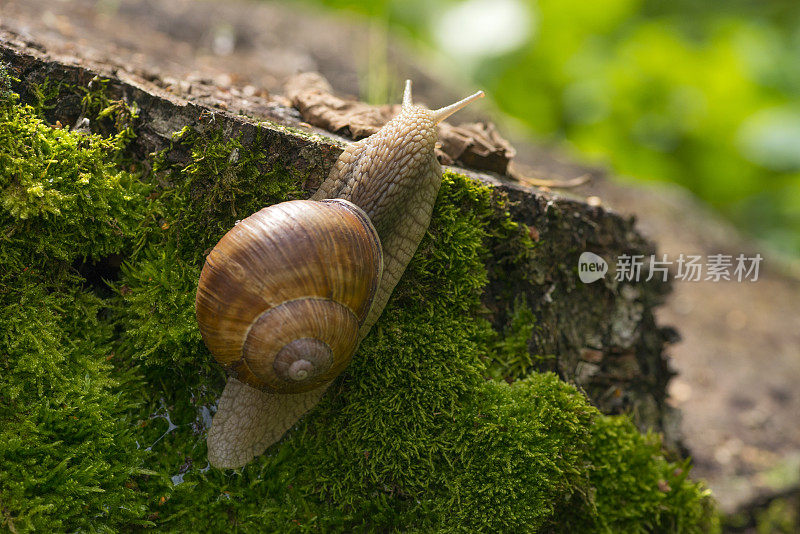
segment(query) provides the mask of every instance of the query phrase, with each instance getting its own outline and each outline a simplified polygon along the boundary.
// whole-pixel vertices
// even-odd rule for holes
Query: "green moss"
[[[119,252],[130,242],[143,217],[145,185],[105,161],[118,147],[117,140],[72,133],[45,125],[32,107],[17,105],[13,97],[0,104],[0,280],[0,499],[3,525],[11,531],[113,530],[146,524],[146,497],[136,490],[136,479],[142,472],[143,457],[136,445],[137,436],[129,417],[138,408],[133,393],[140,387],[134,370],[114,369],[113,324],[105,320],[105,302],[84,287],[84,282],[71,267],[72,261]]]
[[[55,128],[45,123],[32,106],[14,105],[13,100],[0,107],[0,215],[5,253],[10,253],[11,249],[31,255],[31,261],[38,263],[57,260],[68,262],[91,256],[102,257],[122,250],[136,233],[148,215],[146,196],[149,188],[129,172],[122,171],[111,162],[124,147],[127,134],[123,133],[107,138],[96,135],[75,134],[65,129]]]
[[[136,448],[136,437],[129,416],[135,405],[127,391],[136,378],[129,373],[115,373],[110,362],[114,355],[110,347],[111,327],[97,319],[102,305],[97,297],[66,284],[55,287],[32,276],[15,277],[17,290],[5,289],[0,296],[0,468],[0,503],[17,531],[38,530],[45,531],[104,530],[145,523],[145,497],[135,491],[134,477],[141,471],[142,456]]]
[[[201,271],[196,265],[188,264],[176,257],[175,249],[168,244],[161,248],[148,247],[138,258],[135,269],[128,265],[123,266],[122,281],[118,288],[122,301],[119,308],[119,323],[122,328],[120,345],[127,355],[147,366],[163,367],[176,364],[189,366],[197,371],[210,369],[210,364],[200,338],[194,314],[194,287]]]
[[[491,345],[493,356],[487,365],[488,375],[495,379],[503,379],[510,382],[527,376],[538,359],[532,356],[528,345],[533,335],[535,324],[535,317],[531,309],[522,298],[517,298],[507,324],[503,330],[502,336],[498,335],[496,340]]]
[[[207,468],[204,432],[225,378],[202,344],[194,319],[193,300],[204,253],[237,221],[267,204],[296,197],[303,177],[220,133],[180,132],[173,148],[189,154],[189,162],[176,163],[168,151],[153,158],[154,179],[118,169],[136,109],[94,98],[86,108],[121,118],[106,137],[56,130],[43,123],[34,108],[11,104],[4,108],[0,132],[35,132],[34,150],[0,133],[0,161],[15,172],[0,189],[4,221],[14,230],[0,240],[0,327],[0,465],[0,500],[6,525],[44,530],[116,530],[150,523],[165,531],[484,531],[704,529],[712,515],[705,490],[687,478],[688,465],[667,463],[654,436],[641,436],[626,419],[604,417],[574,388],[551,374],[530,373],[527,342],[533,331],[531,311],[522,302],[506,311],[512,318],[506,332],[494,332],[482,296],[487,284],[524,269],[534,250],[526,229],[511,220],[503,200],[490,190],[458,174],[446,173],[430,228],[385,311],[353,361],[317,407],[280,442],[242,470],[228,472]],[[110,253],[124,253],[126,261],[110,294],[92,290],[70,266],[76,259],[98,260]],[[489,253],[506,267],[486,271]],[[516,379],[511,385],[488,377]],[[57,163],[58,176],[48,174]]]
[[[690,466],[689,461],[669,462],[662,456],[660,439],[654,434],[641,435],[627,417],[615,416],[604,416],[597,419],[593,425],[591,443],[587,451],[588,461],[592,467],[589,472],[596,514],[573,516],[581,527],[591,525],[592,529],[603,532],[711,532],[719,530],[718,518],[712,511],[709,490],[688,481]],[[577,525],[567,522],[568,529]]]
[[[225,139],[222,131],[213,131],[201,134],[188,127],[174,136],[174,144],[186,149],[191,156],[188,164],[167,164],[167,154],[160,154],[155,169],[167,183],[161,194],[166,208],[164,225],[171,228],[170,239],[174,241],[182,258],[202,265],[204,253],[211,247],[238,221],[268,205],[301,196],[300,180],[278,164],[273,163],[264,151],[246,149],[238,138]]]

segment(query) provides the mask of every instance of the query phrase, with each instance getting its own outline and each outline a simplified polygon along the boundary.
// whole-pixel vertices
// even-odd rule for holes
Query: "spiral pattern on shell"
[[[321,201],[302,200],[286,202],[267,207],[240,222],[221,239],[208,256],[200,277],[196,299],[196,311],[202,337],[214,357],[232,375],[251,386],[274,393],[297,393],[310,390],[332,380],[347,366],[358,343],[358,331],[369,311],[382,275],[383,259],[379,238],[367,215],[358,207],[347,201],[336,199]]]

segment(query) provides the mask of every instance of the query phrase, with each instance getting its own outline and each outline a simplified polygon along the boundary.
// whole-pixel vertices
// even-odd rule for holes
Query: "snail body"
[[[434,151],[437,140],[436,124],[482,95],[482,91],[452,105],[434,111],[412,104],[411,83],[407,80],[401,112],[373,135],[348,146],[342,153],[327,178],[309,201],[292,201],[268,207],[236,225],[209,254],[200,279],[197,297],[197,316],[203,338],[213,355],[231,375],[220,399],[207,440],[209,462],[216,467],[240,467],[276,441],[318,401],[331,381],[345,368],[355,350],[379,316],[428,227],[441,180],[441,168]]]

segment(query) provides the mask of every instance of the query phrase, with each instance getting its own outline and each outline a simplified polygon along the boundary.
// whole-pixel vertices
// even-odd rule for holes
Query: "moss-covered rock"
[[[532,312],[522,303],[509,301],[509,328],[496,332],[480,299],[491,274],[486,267],[489,254],[502,254],[510,270],[526,261],[534,247],[526,230],[510,219],[503,197],[459,174],[446,173],[428,233],[377,325],[318,407],[266,453],[241,470],[226,472],[207,467],[204,435],[225,378],[203,347],[194,319],[193,299],[205,252],[239,219],[267,204],[301,196],[302,177],[272,158],[265,173],[263,157],[236,141],[209,132],[183,131],[176,134],[175,147],[190,155],[187,162],[163,153],[135,163],[125,159],[132,109],[110,101],[94,107],[84,100],[86,114],[113,119],[117,131],[103,137],[45,125],[36,107],[22,106],[10,95],[0,106],[0,439],[0,523],[15,530],[118,530],[149,525],[168,531],[535,531],[704,531],[714,528],[715,515],[706,489],[688,479],[688,464],[667,462],[654,435],[642,436],[626,418],[602,416],[579,391],[553,374],[532,372],[526,342],[532,331]],[[104,283],[91,283],[81,266],[104,262],[111,255],[122,255],[125,264]],[[21,133],[33,136],[33,143],[20,142]]]

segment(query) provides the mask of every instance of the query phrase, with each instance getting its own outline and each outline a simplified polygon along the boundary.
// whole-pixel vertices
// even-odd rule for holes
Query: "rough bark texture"
[[[452,167],[493,187],[499,197],[508,197],[514,220],[526,224],[538,245],[534,261],[518,272],[505,270],[502,257],[492,258],[497,264],[488,268],[493,274],[485,299],[494,323],[500,327],[508,322],[509,301],[522,298],[534,312],[537,327],[528,347],[543,368],[556,370],[563,378],[579,385],[599,408],[606,413],[630,413],[639,426],[664,432],[669,444],[676,445],[677,433],[671,408],[664,402],[670,373],[663,351],[665,344],[676,337],[674,331],[657,327],[652,312],[670,288],[663,282],[615,283],[613,260],[621,254],[650,256],[655,246],[636,231],[633,218],[625,218],[606,209],[546,191],[524,187],[488,174]],[[324,180],[343,148],[338,141],[296,128],[300,123],[296,111],[266,100],[257,109],[229,94],[225,101],[197,98],[192,102],[161,90],[156,84],[125,72],[73,60],[48,56],[41,48],[6,31],[0,35],[0,60],[10,65],[10,73],[18,80],[13,87],[25,101],[34,101],[36,88],[44,83],[86,87],[103,82],[109,97],[138,105],[137,136],[131,147],[135,158],[169,147],[174,133],[189,125],[200,133],[210,130],[222,131],[226,138],[238,138],[244,147],[269,153],[266,166],[288,167],[305,177],[302,187],[310,193]],[[578,256],[587,249],[612,261],[606,279],[586,286],[577,279]],[[81,118],[80,96],[62,99],[45,113],[51,123],[76,124]],[[260,114],[266,122],[226,111],[218,106]],[[181,158],[180,148],[175,147],[168,152],[171,158]]]
[[[602,207],[590,206],[585,202],[544,194],[513,183],[499,181],[494,185],[512,201],[512,218],[527,225],[538,240],[536,271],[501,280],[493,280],[486,298],[490,308],[505,310],[501,303],[512,295],[522,295],[535,314],[538,326],[529,345],[533,354],[556,356],[543,365],[582,387],[593,403],[606,413],[631,413],[638,425],[664,431],[667,444],[680,447],[676,414],[666,404],[666,386],[672,375],[663,352],[665,345],[679,338],[674,329],[657,325],[652,313],[670,290],[669,284],[655,278],[649,282],[632,283],[615,281],[615,266],[610,262],[624,254],[648,257],[656,252],[654,245],[636,231],[634,217],[623,217]],[[578,258],[583,251],[589,251],[609,260],[609,275],[593,284],[584,284],[577,277]],[[494,319],[502,325],[506,320],[501,311]]]

